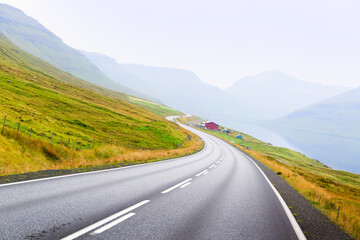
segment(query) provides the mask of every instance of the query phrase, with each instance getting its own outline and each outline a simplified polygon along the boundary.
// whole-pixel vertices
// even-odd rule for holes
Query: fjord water
[[[360,174],[360,138],[349,138],[331,135],[320,134],[302,131],[290,130],[279,128],[275,128],[252,123],[228,120],[221,119],[223,120],[217,121],[222,125],[246,133],[262,141],[270,143],[275,146],[284,147],[300,152],[311,158],[319,160],[330,167],[337,170],[343,170],[355,173]]]

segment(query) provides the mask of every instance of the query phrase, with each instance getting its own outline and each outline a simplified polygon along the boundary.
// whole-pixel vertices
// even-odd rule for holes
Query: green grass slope
[[[38,58],[31,55],[24,51],[19,47],[15,45],[4,35],[0,34],[0,45],[1,57],[4,61],[8,63],[31,71],[34,78],[39,73],[51,78],[61,81],[61,82],[70,84],[85,88],[97,93],[113,98],[125,100],[127,99],[127,95],[123,93],[103,88],[83,80],[72,75],[59,69],[48,63]]]
[[[176,116],[183,115],[185,114],[181,112],[173,109],[164,105],[156,103],[146,100],[130,96],[128,98],[131,103],[135,105],[145,109],[153,113],[163,117],[170,116]]]
[[[85,81],[75,78],[35,57],[23,51],[2,36],[0,42],[0,118],[7,116],[7,126],[16,128],[18,122],[22,123],[20,130],[27,134],[31,128],[33,137],[39,137],[41,133],[45,133],[45,138],[49,138],[52,132],[57,140],[61,137],[65,139],[71,138],[85,141],[95,139],[101,139],[108,138],[121,143],[150,148],[166,149],[175,148],[186,136],[185,132],[178,131],[176,125],[160,117],[121,99],[111,98],[89,90],[69,83],[80,85]]]
[[[58,37],[47,29],[34,19],[26,15],[20,10],[9,5],[4,4],[0,4],[0,32],[22,49],[31,54],[65,71],[96,85],[133,95],[143,97],[145,96],[131,89],[114,82],[111,80],[103,73],[79,51],[68,46]]]

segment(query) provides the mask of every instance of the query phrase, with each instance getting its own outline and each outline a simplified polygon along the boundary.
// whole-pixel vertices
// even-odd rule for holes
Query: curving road
[[[0,185],[0,239],[157,239],[226,239],[305,239],[299,227],[279,195],[254,163],[233,146],[215,137],[194,129],[190,129],[203,139],[205,146],[201,152],[190,156],[154,163],[87,173],[70,175],[39,180]]]

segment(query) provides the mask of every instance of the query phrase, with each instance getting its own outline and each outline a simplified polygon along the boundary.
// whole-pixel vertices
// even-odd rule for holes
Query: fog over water
[[[311,158],[316,159],[336,170],[343,170],[355,173],[360,174],[360,140],[352,138],[348,138],[328,135],[311,133],[302,131],[278,129],[271,129],[267,127],[251,123],[236,121],[226,120],[222,120],[216,121],[220,124],[228,127],[248,134],[262,141],[270,143],[275,146],[285,147],[302,153]]]

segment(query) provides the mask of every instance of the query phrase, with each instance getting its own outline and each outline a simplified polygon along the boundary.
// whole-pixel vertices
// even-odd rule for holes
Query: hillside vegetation
[[[0,162],[0,175],[17,173],[54,168],[82,166],[104,163],[103,159],[110,159],[123,154],[135,148],[151,149],[161,151],[166,155],[173,155],[169,149],[176,149],[181,141],[189,134],[186,130],[178,129],[176,124],[168,121],[163,118],[123,100],[108,97],[69,83],[78,85],[87,84],[80,80],[23,51],[4,37],[0,35],[0,118],[7,117],[5,127],[0,138],[1,145]],[[71,149],[77,141],[77,149],[85,149],[73,154],[65,145],[70,140]],[[177,149],[178,154],[184,154],[194,150],[191,144],[182,146],[188,149],[181,153]],[[93,144],[95,140],[95,149],[85,150],[87,141]],[[20,134],[15,132],[20,122]],[[31,140],[24,136],[29,136],[31,128]],[[101,92],[102,88],[96,88],[97,92]],[[122,94],[123,99],[127,99],[126,95]],[[46,143],[51,141],[51,136],[53,145]],[[43,141],[39,140],[43,133]],[[123,149],[114,146],[121,145]],[[201,147],[198,142],[198,149]],[[62,145],[59,144],[62,139]]]
[[[207,130],[203,130],[229,142],[246,153],[265,164],[268,167],[283,178],[301,194],[305,197],[317,208],[330,218],[329,219],[339,225],[356,239],[360,239],[360,176],[349,172],[334,170],[328,167],[317,160],[311,159],[300,153],[286,148],[272,146],[271,144],[263,142],[249,135],[236,131],[232,134]],[[337,216],[339,202],[341,202],[341,210],[338,219]],[[188,118],[180,118],[181,123],[187,122]],[[243,136],[242,140],[235,138],[239,133]],[[192,121],[196,120],[193,117]]]
[[[36,20],[24,14],[21,10],[6,4],[0,4],[0,33],[4,35],[20,48],[29,53],[55,66],[60,69],[72,74],[89,82],[106,88],[142,97],[144,97],[144,95],[111,80],[92,63],[78,50],[74,49],[67,45],[57,36],[42,25]]]
[[[183,115],[185,114],[181,112],[168,107],[167,106],[156,103],[146,100],[134,97],[129,96],[128,98],[131,103],[135,105],[145,109],[153,113],[163,117],[170,116],[176,116]]]

